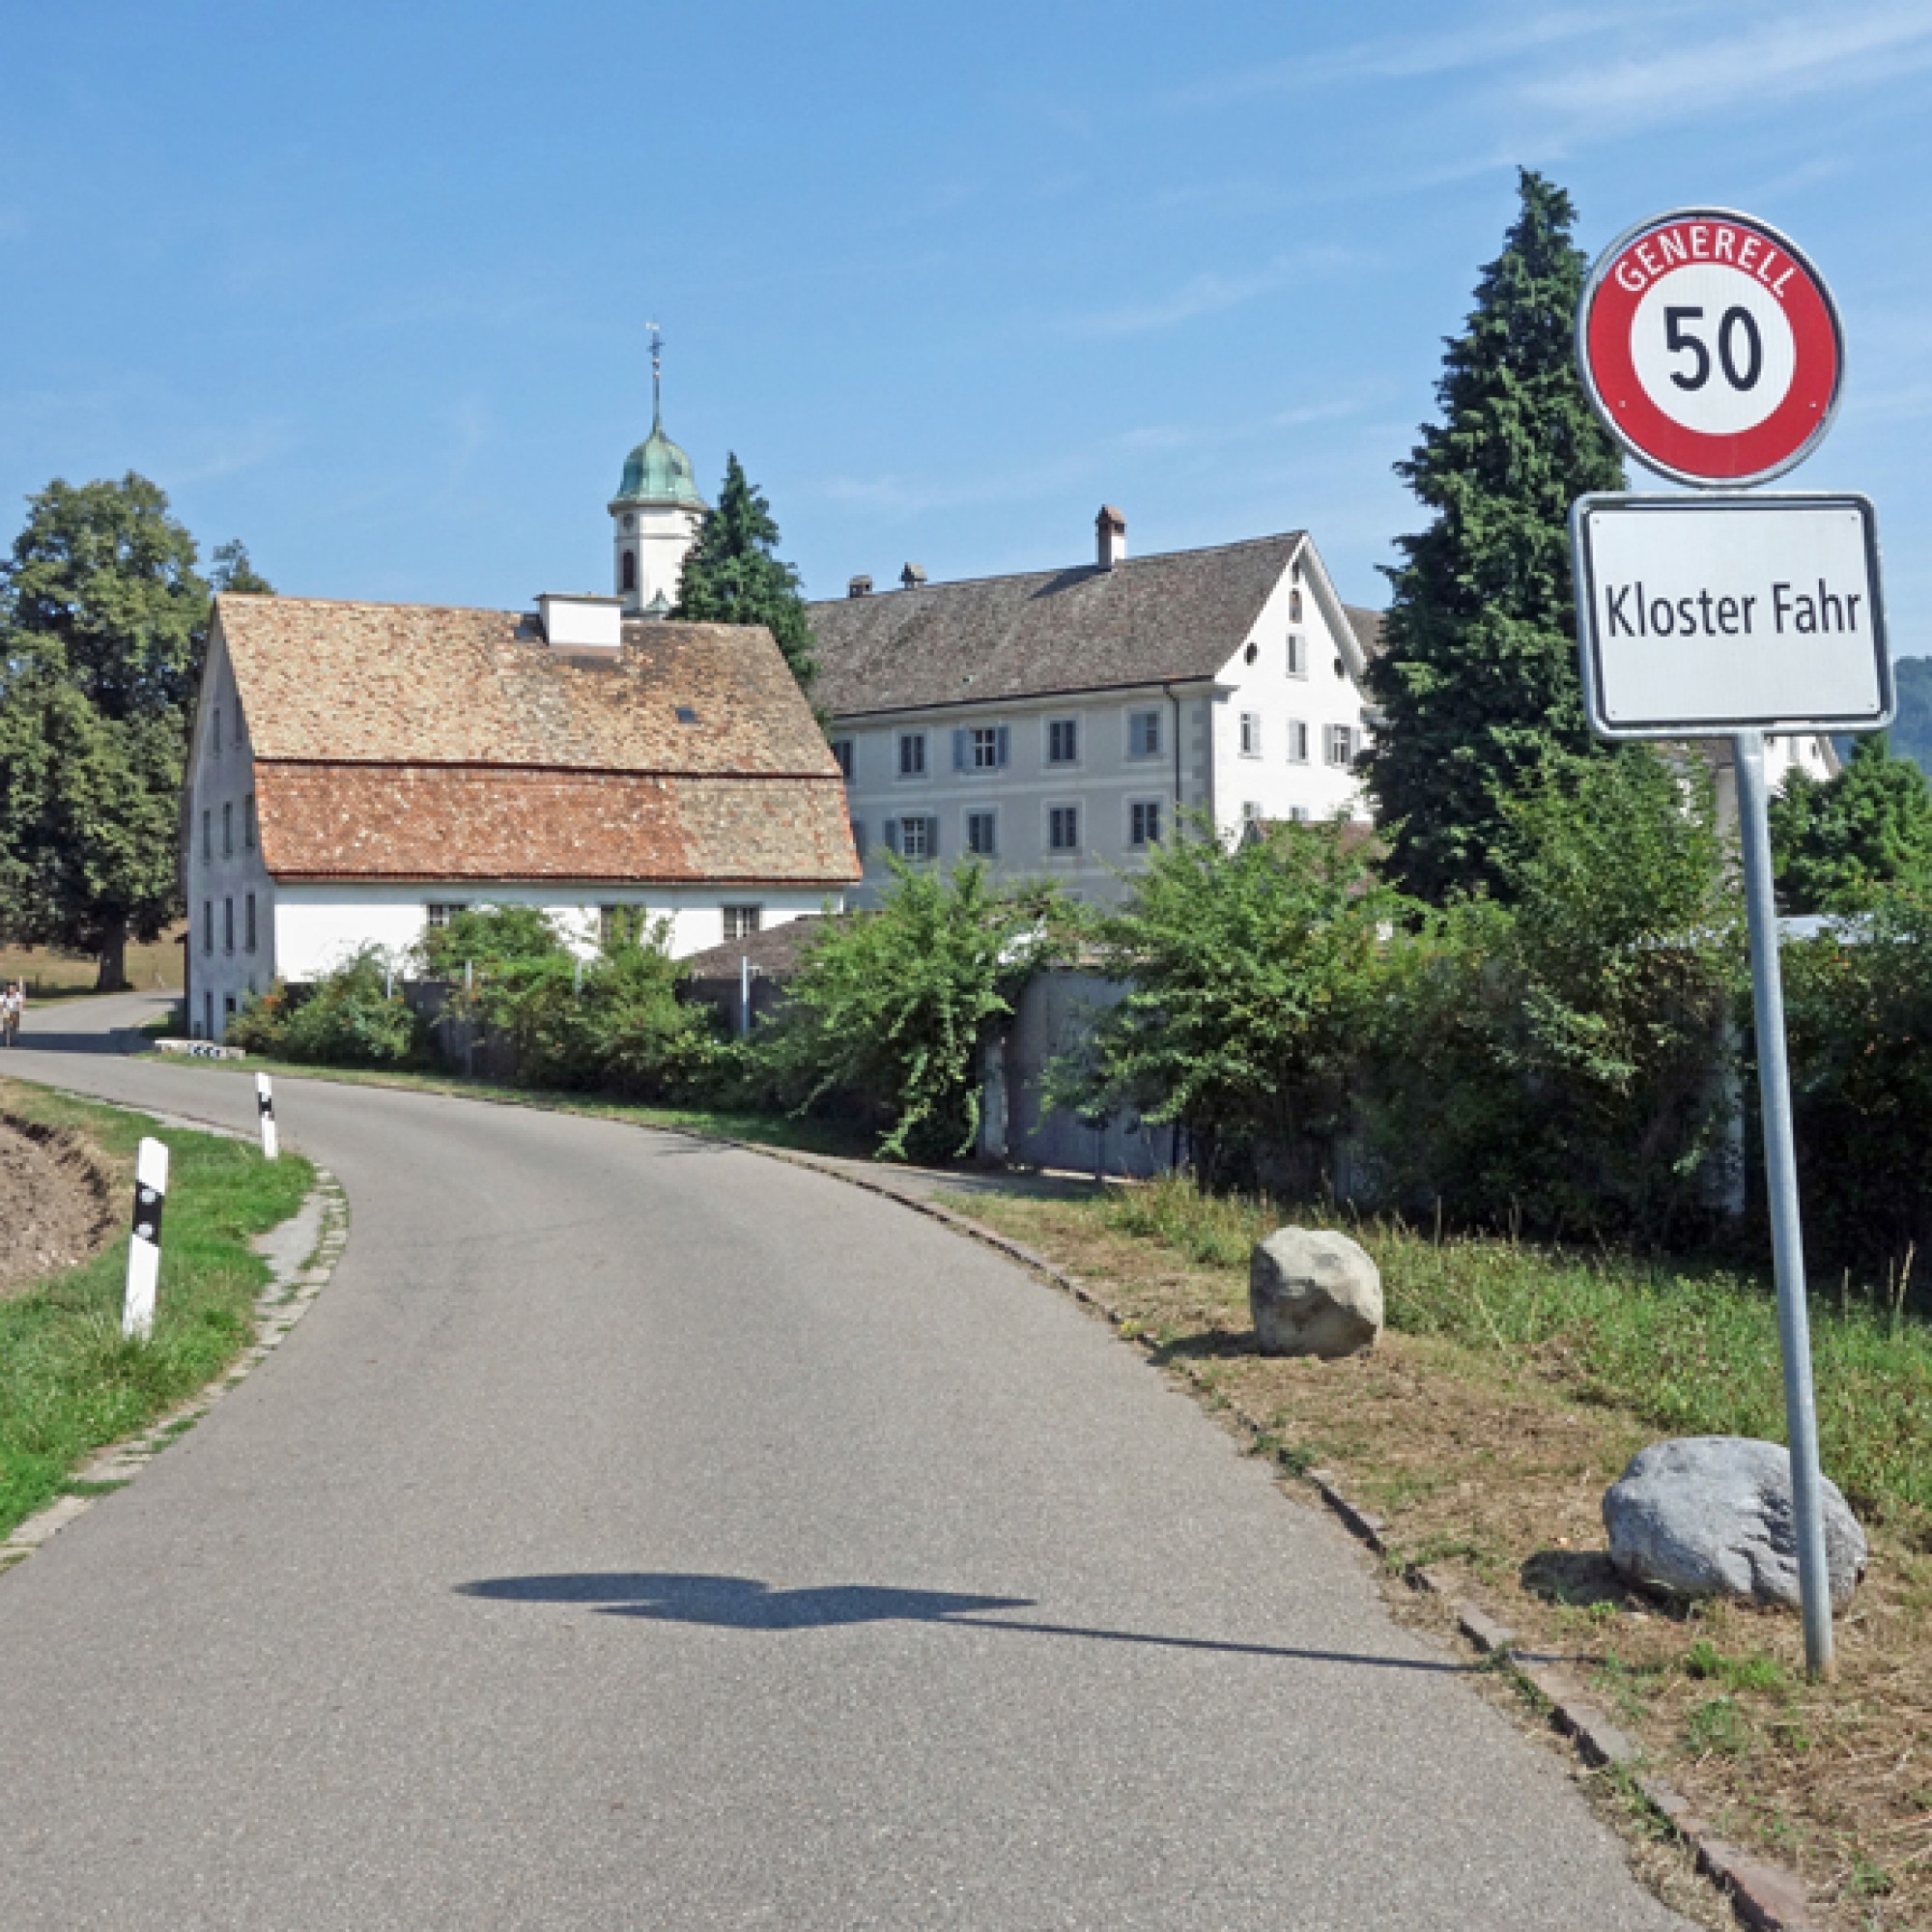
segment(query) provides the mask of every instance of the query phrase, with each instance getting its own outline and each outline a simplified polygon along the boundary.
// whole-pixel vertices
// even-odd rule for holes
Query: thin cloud
[[[1172,97],[1174,106],[1190,109],[1210,108],[1260,96],[1303,93],[1321,87],[1372,81],[1420,77],[1498,65],[1528,54],[1614,32],[1616,20],[1601,12],[1546,14],[1438,34],[1379,37],[1232,74],[1212,77],[1180,90]]]
[[[1591,62],[1526,81],[1517,91],[1520,100],[1592,137],[1623,132],[1694,114],[1784,107],[1799,99],[1881,85],[1932,65],[1932,13],[1921,5],[1852,12],[1790,14],[1659,55]]]
[[[1153,331],[1237,307],[1284,286],[1296,277],[1326,273],[1356,259],[1344,249],[1312,250],[1294,257],[1282,257],[1248,274],[1228,275],[1210,271],[1198,274],[1165,295],[1151,300],[1126,304],[1114,309],[1068,319],[1062,326],[1065,332],[1084,337],[1117,337]]]

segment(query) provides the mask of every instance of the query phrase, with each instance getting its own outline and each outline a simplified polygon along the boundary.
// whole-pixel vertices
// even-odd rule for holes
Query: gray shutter
[[[998,728],[996,763],[1003,769],[1009,763],[1009,727],[1002,724]]]
[[[899,824],[897,818],[890,817],[883,822],[882,835],[887,849],[895,854],[900,850]]]
[[[940,844],[940,820],[937,814],[930,814],[926,816],[927,859],[938,859]]]
[[[952,733],[953,769],[958,772],[967,769],[969,756],[969,734],[965,727],[955,727]]]

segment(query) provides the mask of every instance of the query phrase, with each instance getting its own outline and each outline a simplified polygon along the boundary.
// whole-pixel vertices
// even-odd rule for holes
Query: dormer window
[[[1291,622],[1301,622],[1303,614],[1303,605],[1302,594],[1299,588],[1292,588],[1289,601],[1289,617]]]

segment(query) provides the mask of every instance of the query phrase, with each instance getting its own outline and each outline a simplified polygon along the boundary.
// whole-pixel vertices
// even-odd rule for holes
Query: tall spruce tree
[[[1396,469],[1436,516],[1426,530],[1398,540],[1406,561],[1392,569],[1385,653],[1370,667],[1370,690],[1384,714],[1365,774],[1391,839],[1393,871],[1407,891],[1437,902],[1459,890],[1504,889],[1495,859],[1506,800],[1535,779],[1552,753],[1589,750],[1577,660],[1567,514],[1577,495],[1623,487],[1622,459],[1591,411],[1574,363],[1574,322],[1587,263],[1570,238],[1575,210],[1567,193],[1537,173],[1520,170],[1520,206],[1500,256],[1484,270],[1464,333],[1449,340],[1436,393],[1443,420],[1424,426],[1412,456]]]
[[[152,941],[178,913],[179,817],[188,720],[205,654],[212,586],[198,572],[196,544],[156,485],[131,472],[119,481],[71,486],[58,479],[29,501],[29,519],[0,567],[0,933],[13,940],[95,954],[102,991],[126,985],[125,948],[129,939]],[[268,591],[237,543],[216,551],[216,586]]]
[[[764,494],[750,483],[735,452],[729,455],[717,506],[706,515],[699,536],[685,559],[674,616],[691,620],[765,625],[772,633],[801,687],[808,689],[816,670],[812,639],[796,568],[774,554],[781,534]]]

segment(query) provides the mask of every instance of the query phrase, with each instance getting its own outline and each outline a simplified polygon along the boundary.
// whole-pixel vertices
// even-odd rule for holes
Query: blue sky
[[[1865,489],[1880,506],[1896,650],[1932,652],[1932,5],[1634,0],[1624,6],[980,4],[970,7],[600,4],[37,5],[9,0],[0,181],[0,499],[134,467],[161,483],[206,546],[237,534],[284,591],[523,607],[537,590],[609,586],[608,496],[650,415],[646,319],[667,329],[667,421],[712,491],[730,447],[765,488],[813,594],[919,559],[937,580],[1084,559],[1100,501],[1121,504],[1137,553],[1308,526],[1350,599],[1379,604],[1391,539],[1418,516],[1391,470],[1429,410],[1440,350],[1512,213],[1516,164],[1543,167],[1574,192],[1591,252],[1638,216],[1688,202],[1743,207],[1787,228],[1833,281],[1846,317],[1850,379],[1838,427],[1793,483]]]

